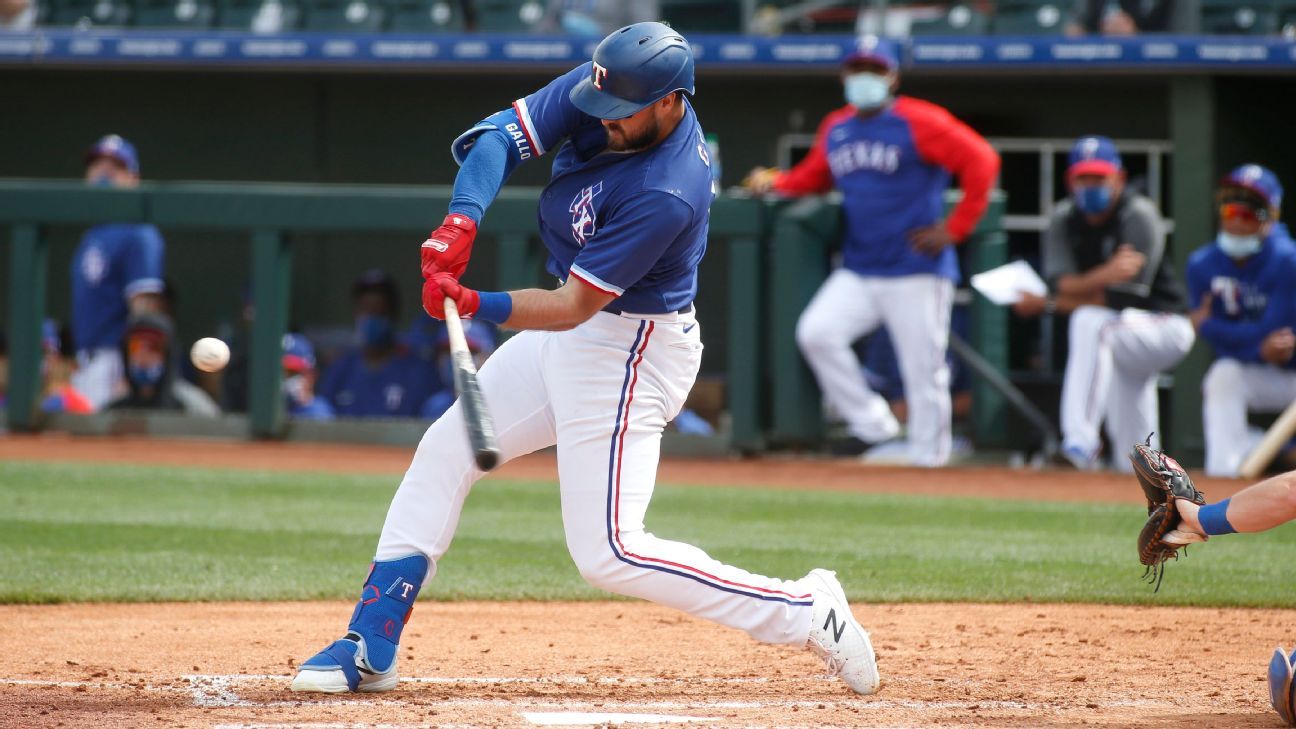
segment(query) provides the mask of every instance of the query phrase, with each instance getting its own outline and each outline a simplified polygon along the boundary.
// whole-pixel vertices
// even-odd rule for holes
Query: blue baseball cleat
[[[345,635],[302,664],[291,685],[291,691],[328,693],[389,691],[396,687],[398,680],[396,664],[400,635],[412,611],[412,606],[427,573],[429,561],[422,554],[398,559],[373,563]]]
[[[1285,722],[1291,726],[1296,726],[1296,686],[1293,686],[1293,672],[1296,667],[1296,649],[1290,657],[1286,655],[1283,649],[1279,647],[1275,651],[1270,663],[1268,671],[1268,682],[1271,704]]]

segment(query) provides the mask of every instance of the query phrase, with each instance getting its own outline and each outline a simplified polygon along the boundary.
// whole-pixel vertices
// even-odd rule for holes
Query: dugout
[[[0,85],[9,101],[0,122],[6,145],[0,157],[0,177],[66,178],[79,176],[82,151],[100,134],[117,131],[137,143],[145,179],[448,185],[454,177],[447,142],[465,127],[583,58],[584,48],[573,42],[565,57],[471,65],[437,61],[376,63],[356,58],[203,62],[159,53],[133,58],[60,55],[62,36],[50,32],[24,56],[12,40],[0,48]],[[1056,140],[1092,133],[1163,146],[1164,214],[1175,223],[1171,253],[1178,263],[1214,233],[1211,191],[1219,174],[1243,161],[1262,161],[1290,185],[1296,184],[1296,157],[1288,149],[1296,108],[1296,45],[1278,40],[1209,42],[1237,52],[1205,51],[1206,39],[1171,39],[1182,54],[1176,62],[1138,57],[1144,46],[1109,43],[1123,54],[1117,62],[1046,50],[1067,42],[1031,46],[1061,56],[1017,64],[999,61],[1008,39],[925,39],[910,43],[902,91],[942,104],[988,137],[1018,140]],[[742,39],[755,49],[746,62],[721,62],[722,41],[700,38],[706,53],[699,60],[697,108],[708,130],[719,138],[725,185],[736,184],[751,166],[776,162],[784,135],[811,134],[822,115],[842,103],[833,57],[788,62],[775,41]],[[311,233],[294,257],[292,310],[299,325],[349,320],[348,285],[356,270],[371,265],[411,273],[401,281],[406,301],[414,301],[417,275],[403,236]],[[235,316],[252,255],[247,238],[203,230],[163,230],[172,246],[166,270],[180,292],[177,315],[184,337],[194,338]],[[1028,255],[1035,244],[1024,218],[1040,214],[1038,159],[1007,154],[1001,185],[1007,194],[1010,255]],[[1192,462],[1201,446],[1198,384],[1208,357],[1201,345],[1175,372],[1172,447]],[[66,271],[79,232],[72,228],[52,229],[47,312],[66,320],[70,299]],[[703,374],[723,371],[728,357],[713,325]],[[542,185],[548,166],[542,162],[524,166],[509,184]],[[1030,333],[1015,325],[1011,358],[1020,367]],[[482,275],[494,276],[493,250],[479,251]],[[133,33],[120,30],[102,43],[107,54]],[[849,43],[849,38],[820,37],[815,47]],[[0,279],[8,282],[7,251],[0,258]],[[724,288],[724,281],[702,281],[705,287]]]

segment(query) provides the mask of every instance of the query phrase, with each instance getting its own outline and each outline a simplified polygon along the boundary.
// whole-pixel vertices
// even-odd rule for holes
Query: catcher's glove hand
[[[1205,536],[1189,531],[1176,529],[1182,520],[1175,501],[1186,499],[1198,505],[1205,505],[1204,494],[1197,490],[1185,470],[1171,457],[1147,444],[1136,444],[1129,455],[1135,473],[1147,499],[1149,517],[1139,535],[1137,542],[1140,562],[1147,567],[1144,575],[1159,588],[1164,572],[1163,563],[1172,557],[1177,559],[1177,549],[1191,543],[1206,541]]]

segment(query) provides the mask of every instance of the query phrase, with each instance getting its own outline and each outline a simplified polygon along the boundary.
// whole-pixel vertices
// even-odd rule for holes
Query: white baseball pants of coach
[[[1064,445],[1095,455],[1101,446],[1099,428],[1104,424],[1113,449],[1112,467],[1130,473],[1132,467],[1125,455],[1134,443],[1143,443],[1152,433],[1152,447],[1160,448],[1158,400],[1156,382],[1160,373],[1177,365],[1190,350],[1195,339],[1193,326],[1186,316],[1133,309],[1116,310],[1099,306],[1081,306],[1070,316],[1068,357],[1062,385],[1061,422]]]
[[[1243,363],[1233,359],[1217,359],[1203,377],[1203,422],[1206,450],[1205,471],[1210,476],[1237,477],[1242,461],[1257,442],[1249,431],[1248,412],[1279,413],[1296,400],[1296,371],[1283,369],[1267,364]]]
[[[682,407],[702,361],[699,327],[693,313],[644,316],[600,314],[566,332],[524,331],[509,339],[485,362],[479,373],[480,388],[495,425],[502,461],[557,444],[562,516],[568,550],[581,575],[594,587],[659,603],[746,632],[763,643],[804,645],[809,635],[812,597],[799,583],[760,576],[719,562],[694,546],[659,538],[645,530],[644,518],[654,489],[662,430]],[[482,473],[475,465],[458,402],[428,428],[389,509],[375,558],[383,561],[421,552],[430,559],[429,581],[451,543],[465,498]]]
[[[930,274],[893,277],[864,276],[840,267],[827,278],[799,319],[796,334],[797,343],[817,379],[829,407],[845,419],[850,435],[870,443],[893,439],[901,429],[886,400],[867,385],[860,362],[852,346],[855,341],[885,325],[896,352],[909,411],[908,440],[913,464],[923,466],[942,466],[948,461],[952,445],[950,375],[946,357],[954,288],[951,280]]]

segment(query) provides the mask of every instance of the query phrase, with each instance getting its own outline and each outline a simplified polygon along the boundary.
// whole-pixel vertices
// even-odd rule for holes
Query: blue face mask
[[[1112,191],[1106,184],[1102,185],[1079,187],[1074,190],[1073,197],[1075,204],[1080,211],[1089,215],[1098,215],[1107,211],[1112,201]]]
[[[115,183],[110,175],[106,174],[102,174],[90,179],[88,184],[93,187],[113,187]]]
[[[159,363],[154,365],[148,366],[130,365],[128,368],[128,376],[131,382],[139,388],[148,388],[156,386],[161,380],[164,374],[165,369],[163,363]]]
[[[1229,257],[1235,259],[1246,259],[1258,253],[1263,245],[1263,240],[1257,235],[1236,235],[1221,231],[1218,235],[1216,243],[1221,250]]]
[[[363,315],[357,318],[357,328],[362,345],[367,348],[382,349],[391,346],[394,340],[394,325],[391,319],[384,316],[374,315]]]
[[[891,97],[890,80],[887,76],[880,75],[873,73],[863,72],[849,75],[845,78],[844,85],[845,97],[848,103],[860,110],[870,110],[878,108],[887,103]]]

